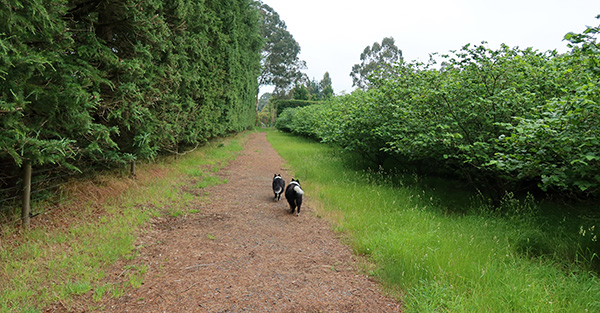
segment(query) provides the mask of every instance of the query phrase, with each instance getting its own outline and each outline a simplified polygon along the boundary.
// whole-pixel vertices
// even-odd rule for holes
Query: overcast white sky
[[[300,58],[306,61],[308,67],[304,72],[312,79],[321,80],[325,72],[330,73],[335,94],[353,91],[350,74],[352,66],[360,62],[360,55],[364,48],[391,36],[402,51],[405,61],[419,60],[425,62],[433,52],[446,53],[452,50],[458,50],[467,43],[478,44],[486,40],[490,48],[497,48],[501,43],[522,48],[531,47],[540,51],[555,50],[567,52],[566,42],[562,41],[565,34],[571,31],[582,32],[588,26],[599,26],[600,20],[595,18],[600,12],[600,0],[415,0],[411,1],[401,0],[305,0],[301,1],[281,0],[262,0],[277,12],[301,47]],[[262,87],[260,92],[270,91],[268,87]]]

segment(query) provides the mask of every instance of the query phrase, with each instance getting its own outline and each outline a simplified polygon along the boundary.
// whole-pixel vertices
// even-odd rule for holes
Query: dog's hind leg
[[[300,198],[296,199],[297,211],[296,215],[299,216],[300,211],[302,203],[302,197],[298,197]]]

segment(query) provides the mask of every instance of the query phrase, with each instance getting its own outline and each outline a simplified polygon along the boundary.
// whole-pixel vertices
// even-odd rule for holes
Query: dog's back
[[[278,174],[274,174],[274,176],[272,184],[273,191],[275,196],[274,199],[279,200],[280,200],[280,197],[284,190],[285,186],[285,182],[282,177]]]
[[[304,192],[301,188],[298,180],[293,179],[287,187],[286,186],[285,196],[290,206],[291,212],[293,214],[297,207],[297,215],[299,215],[302,203],[302,200]]]

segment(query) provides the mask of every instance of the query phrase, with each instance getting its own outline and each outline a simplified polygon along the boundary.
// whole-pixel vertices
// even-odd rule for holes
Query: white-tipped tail
[[[303,195],[304,193],[304,191],[300,188],[301,187],[297,185],[293,187],[295,188],[294,189],[298,194]]]
[[[280,187],[276,187],[278,188],[274,190],[274,193],[278,194],[282,192],[282,188]]]

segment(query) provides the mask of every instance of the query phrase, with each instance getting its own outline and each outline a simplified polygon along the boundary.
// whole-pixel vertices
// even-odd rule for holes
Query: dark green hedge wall
[[[154,158],[158,153],[179,151],[182,147],[199,145],[212,137],[242,130],[252,126],[255,119],[255,103],[262,45],[259,10],[253,0],[209,0],[203,1],[181,0],[166,1],[100,0],[8,0],[0,2],[0,83],[0,162],[20,165],[26,158],[37,164],[53,163],[76,167],[84,163],[114,164],[134,159]]]

